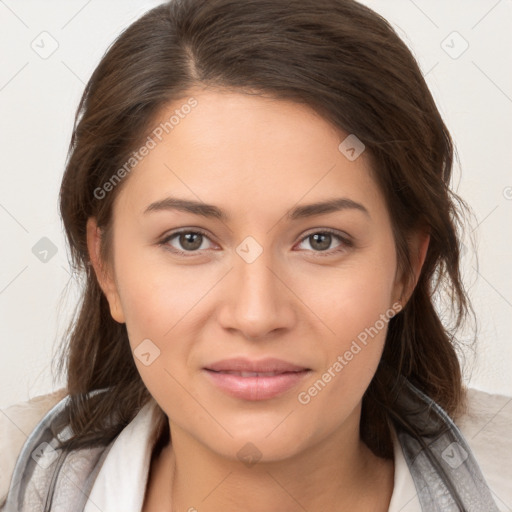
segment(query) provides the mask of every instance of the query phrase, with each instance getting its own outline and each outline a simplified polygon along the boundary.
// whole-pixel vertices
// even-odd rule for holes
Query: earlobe
[[[87,222],[86,230],[87,232],[87,244],[90,262],[93,267],[98,283],[109,303],[112,318],[121,324],[125,322],[124,314],[121,305],[116,283],[105,263],[101,258],[101,229],[97,226],[95,218],[90,217]]]

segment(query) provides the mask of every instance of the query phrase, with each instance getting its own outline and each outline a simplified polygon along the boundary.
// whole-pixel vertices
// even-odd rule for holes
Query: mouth
[[[206,370],[228,375],[236,375],[242,377],[272,377],[289,373],[297,373],[301,371],[307,371],[306,369],[302,370],[293,371],[287,372],[261,372],[239,371],[232,371],[228,370],[224,371],[218,371],[207,369]]]
[[[252,361],[245,359],[231,359],[217,362],[202,369],[212,385],[232,397],[250,401],[266,400],[280,396],[296,386],[311,373],[311,369],[275,359],[268,359],[260,361]]]
[[[307,367],[276,358],[267,358],[259,360],[253,360],[242,357],[236,357],[222,360],[212,363],[204,368],[214,371],[227,373],[232,372],[239,372],[263,374],[279,374],[298,371],[309,370]]]

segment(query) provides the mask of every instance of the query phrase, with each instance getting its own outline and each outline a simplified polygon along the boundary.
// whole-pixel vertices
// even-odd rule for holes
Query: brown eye
[[[352,241],[347,237],[343,236],[339,233],[328,230],[324,230],[311,233],[302,238],[301,244],[304,244],[307,240],[311,249],[306,248],[304,249],[309,250],[319,256],[326,256],[333,255],[336,253],[344,251],[353,246]],[[333,248],[332,245],[335,241],[339,242]]]
[[[178,239],[181,246],[186,250],[191,250],[191,251],[199,249],[202,244],[203,239],[203,235],[199,233],[189,232],[191,233],[183,233],[178,235]]]
[[[178,254],[184,255],[187,253],[191,253],[190,255],[209,248],[208,246],[204,247],[204,242],[209,239],[206,234],[198,231],[189,231],[181,230],[183,231],[176,232],[166,237],[160,244],[169,250]]]
[[[309,236],[311,246],[316,249],[322,251],[327,250],[331,244],[332,240],[332,235],[328,233],[317,233]]]

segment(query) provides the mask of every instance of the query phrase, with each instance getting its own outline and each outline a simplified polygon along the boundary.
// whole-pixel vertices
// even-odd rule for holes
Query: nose
[[[271,261],[270,252],[264,251],[258,258],[250,263],[235,255],[234,266],[228,277],[226,295],[219,316],[220,324],[227,330],[238,331],[246,338],[252,340],[265,339],[279,332],[283,332],[292,328],[296,318],[294,307],[293,285],[287,282],[289,278],[287,273]]]

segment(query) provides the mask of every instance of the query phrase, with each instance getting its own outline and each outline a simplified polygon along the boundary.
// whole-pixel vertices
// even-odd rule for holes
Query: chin
[[[242,463],[245,467],[251,467],[257,464],[274,463],[286,460],[296,456],[299,451],[299,446],[296,441],[292,438],[285,439],[276,437],[275,441],[271,441],[264,436],[256,437],[250,435],[246,436],[237,436],[230,442],[219,446],[217,443],[209,448],[225,458],[233,461]]]
[[[207,432],[196,432],[194,437],[201,440],[208,449],[227,459],[241,462],[249,467],[258,462],[276,462],[288,459],[295,456],[301,451],[307,449],[312,443],[312,436],[303,423],[295,421],[291,424],[291,418],[285,419],[290,409],[280,414],[271,415],[266,418],[257,418],[248,415],[242,420],[239,416],[235,422],[228,422],[224,416],[224,422],[219,416],[219,421],[227,428],[232,437],[222,429],[222,435],[219,434],[219,429],[211,430]]]

